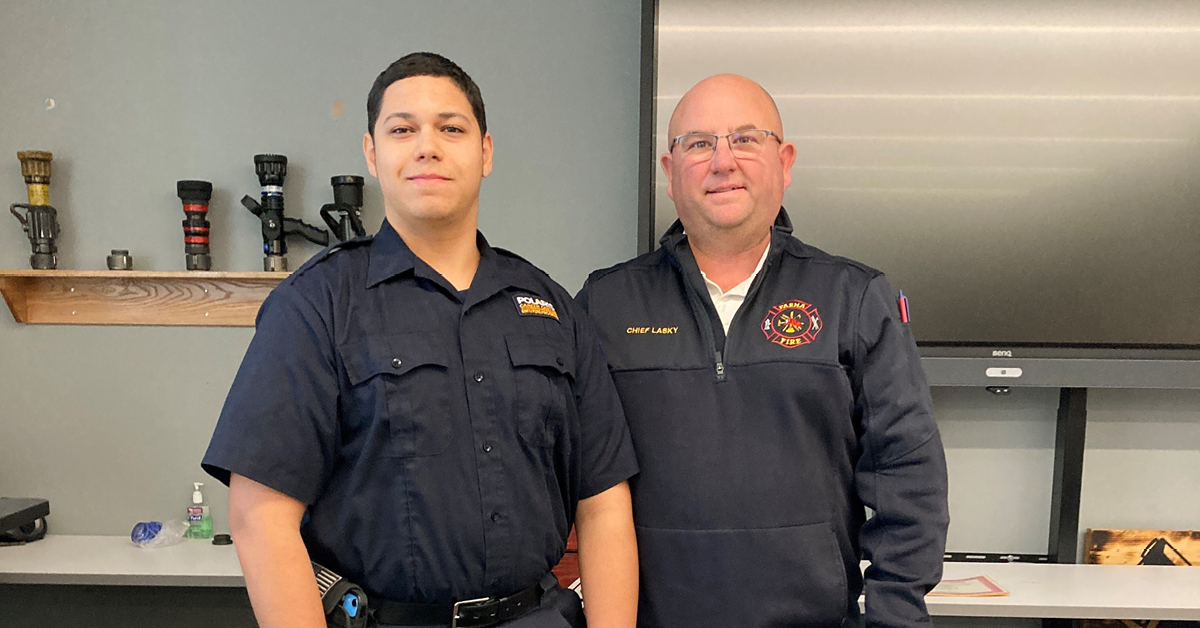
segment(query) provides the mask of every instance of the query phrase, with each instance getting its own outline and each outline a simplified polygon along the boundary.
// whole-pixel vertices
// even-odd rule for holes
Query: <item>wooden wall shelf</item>
[[[289,274],[282,272],[142,271],[4,270],[0,270],[0,290],[16,322],[33,324],[236,326],[253,326],[260,305],[272,289]]]

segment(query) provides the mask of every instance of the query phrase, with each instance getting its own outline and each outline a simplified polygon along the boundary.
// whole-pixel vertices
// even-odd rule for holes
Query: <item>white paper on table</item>
[[[964,597],[1008,596],[1009,592],[1005,590],[989,577],[985,575],[981,575],[970,578],[949,580],[942,581],[927,595],[931,596]]]

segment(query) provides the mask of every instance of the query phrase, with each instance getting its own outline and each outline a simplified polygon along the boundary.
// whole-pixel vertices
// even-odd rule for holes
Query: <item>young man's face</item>
[[[481,180],[490,173],[492,165],[492,141],[490,135],[481,137],[480,128],[465,94],[450,78],[416,75],[393,83],[384,92],[373,135],[365,133],[363,148],[369,171],[380,183],[389,220],[405,223],[419,222],[431,226],[452,223],[474,215],[477,211]]]

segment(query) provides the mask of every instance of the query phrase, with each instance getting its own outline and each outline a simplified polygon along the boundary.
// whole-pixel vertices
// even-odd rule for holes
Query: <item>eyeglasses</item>
[[[677,145],[681,147],[685,157],[690,160],[709,160],[715,152],[718,141],[723,138],[727,139],[731,151],[735,157],[749,158],[758,156],[762,153],[770,137],[774,137],[778,142],[782,143],[782,138],[770,130],[753,129],[722,135],[699,133],[690,133],[677,136],[672,139],[668,151],[672,150]]]

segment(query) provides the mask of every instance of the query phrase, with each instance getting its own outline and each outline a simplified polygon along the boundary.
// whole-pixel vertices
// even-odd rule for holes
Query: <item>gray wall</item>
[[[483,185],[480,224],[492,243],[524,254],[574,292],[590,270],[626,259],[635,253],[640,2],[544,0],[326,3],[322,2],[5,2],[0,25],[0,201],[25,202],[16,150],[43,149],[55,152],[51,198],[63,221],[60,269],[100,269],[110,248],[129,248],[139,269],[183,270],[181,208],[173,187],[178,178],[208,179],[216,186],[211,211],[214,270],[261,270],[261,242],[257,220],[236,202],[244,194],[258,195],[251,156],[260,152],[284,153],[290,160],[285,190],[289,214],[317,224],[317,208],[331,200],[330,175],[367,174],[361,151],[366,92],[385,65],[414,49],[444,53],[464,67],[481,86],[496,147],[495,170]],[[135,521],[183,516],[192,481],[206,480],[198,465],[231,381],[252,334],[251,329],[18,326],[6,311],[0,314],[0,495],[46,497],[52,503],[51,532],[73,534],[127,534]],[[244,591],[83,587],[0,586],[0,623],[8,625],[253,625]],[[0,268],[27,268],[29,250],[17,221],[0,217]],[[368,177],[365,214],[372,232],[383,218],[379,187]],[[218,531],[226,531],[226,490],[208,481]],[[293,269],[318,249],[301,242],[289,254]],[[340,100],[346,113],[333,115]]]
[[[181,207],[174,190],[177,178],[208,179],[216,187],[211,214],[215,270],[262,270],[258,222],[236,200],[259,191],[251,156],[262,151],[286,154],[290,160],[285,189],[288,213],[319,224],[319,205],[331,201],[330,175],[367,174],[361,152],[366,93],[378,72],[410,50],[430,50],[446,54],[474,76],[483,91],[496,148],[495,171],[483,184],[480,224],[492,243],[528,256],[573,292],[592,269],[621,261],[635,254],[639,1],[374,2],[335,4],[319,2],[6,2],[0,30],[0,201],[26,201],[15,151],[40,148],[54,152],[51,200],[61,215],[60,269],[100,269],[110,248],[129,248],[140,270],[183,270]],[[198,464],[233,376],[252,334],[252,329],[55,326],[17,325],[7,311],[0,313],[0,495],[46,497],[52,502],[51,531],[74,534],[127,534],[135,521],[182,516],[194,481],[206,480]],[[0,268],[28,268],[29,248],[16,219],[0,217]],[[372,232],[383,218],[378,185],[368,176],[366,218]],[[225,489],[206,483],[220,531],[225,529]],[[291,248],[292,268],[319,249],[302,241]],[[337,101],[345,104],[344,116],[332,115]]]

